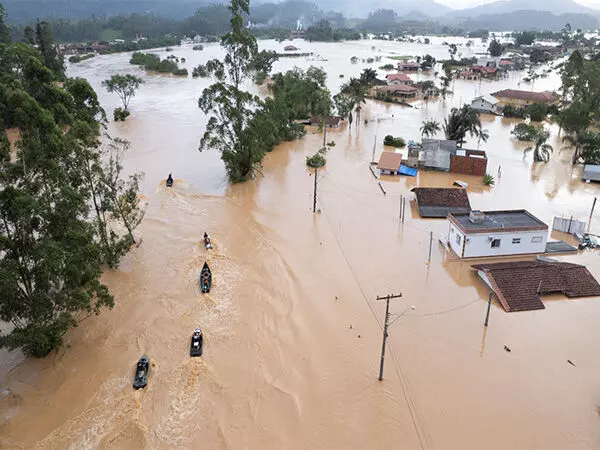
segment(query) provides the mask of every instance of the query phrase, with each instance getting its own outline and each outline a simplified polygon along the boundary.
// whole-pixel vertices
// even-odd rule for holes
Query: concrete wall
[[[449,235],[449,244],[453,251],[459,256],[466,258],[500,256],[544,253],[547,239],[547,231],[531,231],[497,232],[465,235],[459,229],[449,222],[450,226]],[[496,239],[500,239],[500,246],[493,248],[491,238]],[[541,242],[532,242],[533,238],[541,238]],[[513,239],[520,239],[520,243],[513,243]]]

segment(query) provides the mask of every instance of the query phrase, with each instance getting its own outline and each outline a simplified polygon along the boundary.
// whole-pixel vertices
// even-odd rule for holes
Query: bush
[[[391,135],[387,135],[384,139],[384,145],[387,146],[391,146],[399,148],[405,147],[407,145],[406,144],[405,140],[401,137],[395,137]]]
[[[203,45],[202,45],[198,44],[200,45],[196,45],[191,48],[195,51],[202,51],[204,49]]]
[[[493,175],[486,173],[483,177],[483,184],[487,186],[492,186],[496,183],[495,182]]]
[[[143,67],[149,71],[153,71],[161,73],[171,73],[177,75],[187,75],[187,69],[180,69],[176,63],[169,59],[161,60],[160,57],[154,54],[134,52],[130,60],[130,64],[145,66]]]
[[[544,104],[539,103],[535,103],[526,107],[526,113],[529,117],[531,121],[536,122],[541,122],[546,119],[548,112],[548,107]]]
[[[192,73],[192,77],[196,78],[197,77],[205,78],[208,77],[208,73],[206,67],[201,64],[199,65],[193,69]]]
[[[511,132],[514,137],[520,141],[534,141],[539,134],[543,127],[538,127],[524,123],[518,123]]]
[[[318,168],[322,167],[326,164],[326,160],[324,156],[320,153],[316,153],[310,157],[306,157],[306,164],[310,167],[314,168]]]
[[[384,70],[388,71],[396,69],[394,68],[396,67],[392,64],[386,64],[384,65],[379,67],[380,70]]]
[[[518,107],[509,104],[505,106],[504,105],[503,112],[504,117],[511,118],[520,118],[522,119],[526,117],[526,112],[525,108]]]
[[[125,121],[130,114],[130,112],[119,107],[114,110],[113,115],[114,121]]]
[[[176,71],[172,73],[177,76],[188,76],[188,70],[184,68],[182,68],[177,70]]]
[[[90,59],[96,56],[95,54],[91,53],[90,54],[80,55],[74,55],[70,57],[69,57],[68,61],[71,63],[78,63],[82,61]]]

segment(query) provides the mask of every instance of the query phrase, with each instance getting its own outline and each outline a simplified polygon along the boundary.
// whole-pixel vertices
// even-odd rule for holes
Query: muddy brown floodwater
[[[109,114],[119,101],[101,88],[100,81],[118,72],[138,73],[145,81],[131,105],[132,115],[126,123],[110,124],[109,133],[132,141],[125,169],[146,172],[144,189],[150,203],[141,229],[143,244],[128,255],[118,270],[105,272],[104,279],[114,294],[116,306],[67,333],[64,348],[42,360],[24,360],[18,352],[0,353],[0,444],[1,448],[142,449],[600,449],[600,326],[600,299],[548,298],[545,310],[507,314],[494,302],[487,331],[483,326],[488,292],[465,263],[446,253],[436,242],[427,265],[429,232],[437,238],[446,229],[445,221],[420,219],[411,200],[404,225],[398,221],[400,197],[416,186],[450,186],[457,175],[422,172],[415,178],[383,178],[384,196],[367,168],[375,141],[377,159],[386,133],[418,140],[420,123],[427,118],[443,119],[450,109],[475,96],[509,87],[540,90],[558,87],[557,74],[525,85],[519,72],[495,83],[456,81],[453,95],[445,101],[416,102],[413,108],[368,102],[358,123],[328,133],[336,143],[318,177],[318,215],[311,214],[313,177],[304,160],[318,148],[321,137],[313,129],[300,141],[282,144],[265,158],[262,176],[244,184],[229,186],[218,153],[196,151],[206,120],[195,102],[209,81],[149,75],[128,64],[129,54],[101,56],[68,68],[70,75],[88,78]],[[482,209],[526,208],[549,224],[555,215],[586,219],[598,187],[580,182],[581,168],[569,165],[571,151],[562,149],[556,126],[548,125],[555,151],[549,164],[535,164],[509,136],[514,121],[483,116],[491,140],[480,145],[489,156],[488,171],[496,175],[500,166],[502,175],[493,189],[485,188],[478,178],[460,176],[468,183],[472,206]],[[335,44],[295,43],[303,51],[313,51],[328,61],[285,59],[275,63],[275,71],[318,65],[327,70],[331,92],[368,65],[350,63],[351,56],[448,54],[438,37],[429,45],[368,41]],[[384,306],[375,296],[401,292],[404,297],[392,301],[391,310],[397,315],[416,305],[391,326],[384,381],[377,381]],[[148,388],[139,392],[131,389],[134,363],[144,353],[153,360]],[[217,45],[206,45],[204,52],[195,52],[187,45],[172,52],[187,59],[187,69],[222,53]],[[204,357],[188,358],[189,334],[199,325],[205,333]],[[209,295],[200,295],[197,276],[206,259],[213,270],[214,288]],[[586,264],[595,276],[600,277],[598,254],[588,252],[560,259]],[[199,242],[205,230],[213,236],[216,248],[208,254]],[[167,190],[163,182],[169,171],[175,176],[175,188]],[[286,45],[264,40],[262,47],[280,49]],[[600,222],[594,217],[591,230],[600,231]],[[472,51],[483,51],[478,41]]]

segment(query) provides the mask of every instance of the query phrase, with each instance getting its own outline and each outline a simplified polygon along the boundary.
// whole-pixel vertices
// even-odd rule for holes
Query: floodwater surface
[[[444,220],[420,220],[410,189],[416,186],[451,186],[456,178],[467,182],[474,209],[527,209],[549,224],[556,215],[587,220],[598,187],[581,182],[581,167],[570,166],[572,151],[563,149],[557,126],[547,124],[555,150],[548,164],[535,163],[509,135],[515,121],[491,116],[481,116],[491,139],[486,143],[470,140],[464,147],[485,149],[497,185],[485,188],[478,177],[420,171],[419,176],[374,179],[369,169],[374,147],[377,160],[386,134],[418,140],[423,119],[443,120],[453,106],[504,88],[555,89],[560,81],[555,73],[526,85],[520,72],[496,82],[455,81],[454,94],[443,100],[413,103],[414,108],[368,101],[359,120],[327,133],[335,143],[327,155],[327,165],[318,171],[317,214],[312,214],[314,175],[304,161],[319,148],[323,136],[310,127],[304,139],[280,145],[265,157],[261,175],[247,183],[230,186],[218,153],[197,151],[206,121],[196,101],[210,81],[148,74],[128,64],[130,53],[97,57],[69,67],[69,75],[88,78],[109,115],[120,101],[101,87],[101,81],[116,73],[135,73],[145,80],[130,106],[132,115],[125,123],[110,123],[108,133],[131,141],[125,170],[145,172],[144,194],[150,202],[140,230],[144,242],[125,257],[119,269],[106,271],[103,278],[115,297],[115,308],[89,319],[66,335],[64,348],[42,360],[23,359],[18,352],[0,354],[0,448],[199,449],[591,449],[600,447],[600,326],[600,298],[568,300],[559,296],[545,299],[546,310],[508,314],[494,301],[488,329],[483,328],[488,292],[469,267],[437,244],[447,227]],[[315,52],[315,57],[278,60],[273,71],[316,65],[327,70],[329,89],[335,94],[344,81],[365,69],[390,62],[385,56],[430,54],[438,58],[448,57],[439,37],[427,45],[375,41],[329,44],[294,42],[303,51]],[[385,304],[375,297],[401,293],[390,305],[395,321],[391,327],[383,382],[377,381]],[[173,50],[189,68],[223,54],[216,43],[197,53],[188,45]],[[147,389],[132,391],[133,366],[143,353],[153,360]],[[206,339],[203,358],[189,358],[189,338],[195,327],[202,327]],[[600,276],[597,254],[587,252],[558,259],[585,264],[595,276]],[[199,293],[198,274],[205,261],[211,266],[214,284],[209,295]],[[208,253],[200,243],[205,230],[213,236],[215,248]],[[381,62],[350,64],[352,55],[363,59],[382,55]],[[474,48],[459,47],[464,57],[484,49],[477,40]],[[399,221],[401,195],[408,199],[404,224]],[[281,50],[286,43],[263,41],[261,47]],[[169,171],[176,180],[172,190],[163,185]],[[600,231],[600,224],[594,216],[590,229]],[[416,79],[433,79],[433,75],[417,74]],[[428,263],[430,236],[434,241]]]

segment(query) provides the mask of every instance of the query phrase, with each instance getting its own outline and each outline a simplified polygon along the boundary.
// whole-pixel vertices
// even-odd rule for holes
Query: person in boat
[[[166,182],[167,186],[168,186],[173,184],[173,180],[172,175],[170,172],[169,174]]]

